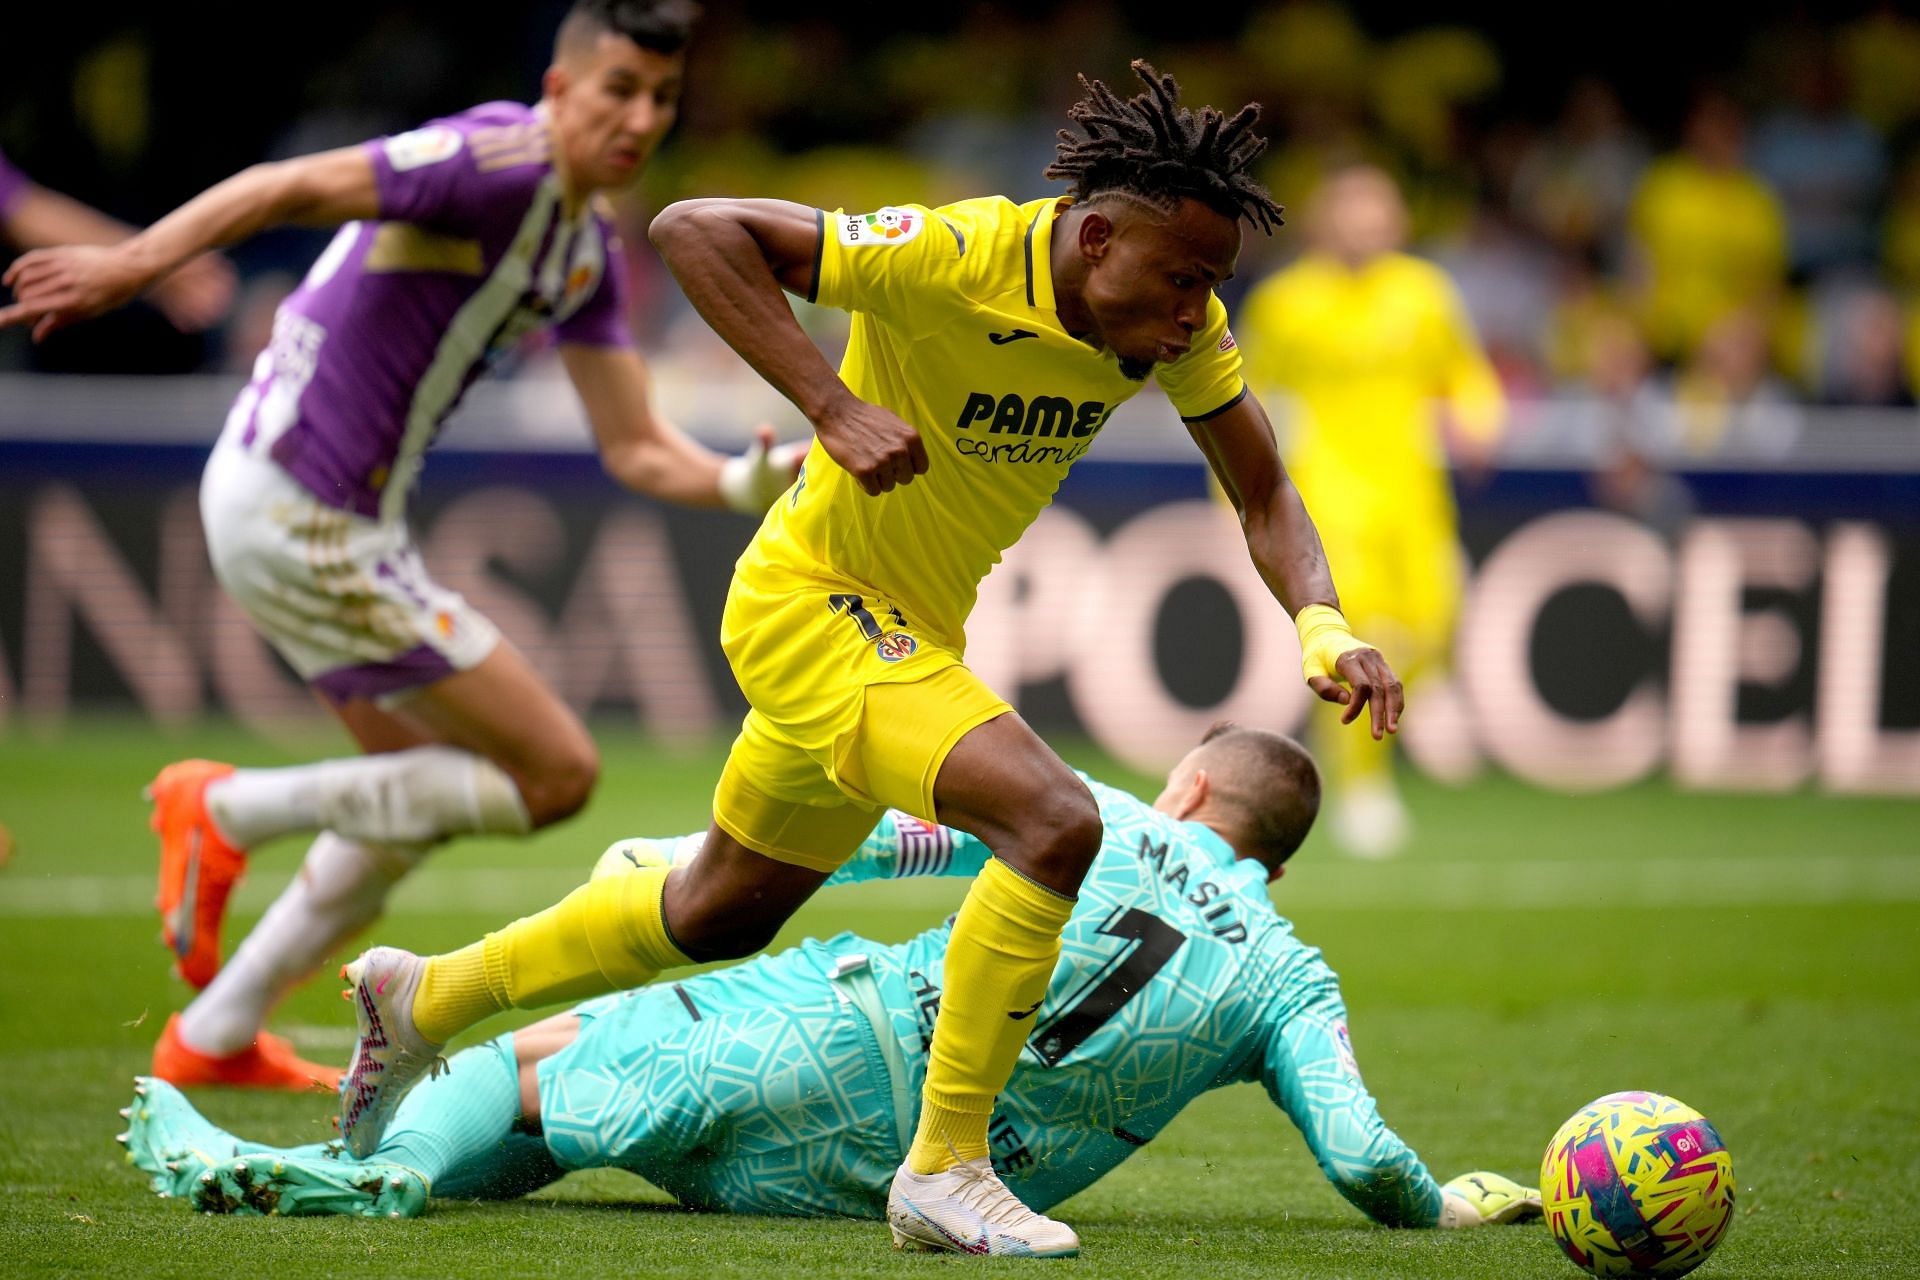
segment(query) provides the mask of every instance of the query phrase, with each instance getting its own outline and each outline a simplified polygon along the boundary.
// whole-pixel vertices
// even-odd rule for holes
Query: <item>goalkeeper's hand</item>
[[[764,513],[794,481],[809,447],[808,441],[776,444],[773,428],[764,423],[755,428],[754,440],[743,454],[722,461],[718,485],[720,495],[727,508],[754,516]]]
[[[1340,723],[1349,725],[1371,704],[1371,730],[1375,740],[1397,731],[1404,702],[1402,685],[1378,650],[1355,637],[1338,609],[1328,605],[1311,605],[1301,609],[1295,617],[1302,653],[1303,675],[1312,691],[1324,700],[1345,706]]]
[[[1462,1228],[1493,1224],[1506,1224],[1531,1220],[1542,1215],[1541,1192],[1536,1188],[1528,1188],[1495,1173],[1479,1171],[1458,1176],[1442,1186],[1443,1202],[1438,1226],[1442,1228]]]

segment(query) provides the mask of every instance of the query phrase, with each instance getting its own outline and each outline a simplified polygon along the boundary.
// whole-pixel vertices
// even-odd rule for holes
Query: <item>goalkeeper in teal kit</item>
[[[637,1173],[690,1206],[742,1213],[879,1217],[914,1124],[949,932],[944,925],[894,947],[844,934],[729,969],[600,999],[454,1056],[448,1070],[409,1093],[377,1151],[361,1162],[328,1144],[286,1150],[243,1142],[205,1122],[169,1085],[143,1080],[123,1140],[160,1193],[188,1197],[203,1211],[416,1216],[430,1198],[498,1198],[523,1194],[578,1168],[621,1167]],[[1334,1187],[1372,1219],[1397,1227],[1465,1226],[1537,1215],[1539,1193],[1487,1172],[1464,1175],[1443,1188],[1380,1118],[1355,1065],[1336,975],[1273,909],[1266,888],[1304,837],[1318,808],[1318,778],[1306,753],[1282,736],[1226,725],[1181,761],[1152,805],[1094,782],[1105,838],[1065,932],[1062,954],[990,1133],[995,1164],[1019,1198],[1043,1212],[1123,1163],[1201,1093],[1231,1083],[1257,1080],[1299,1129]],[[891,812],[830,884],[889,877],[974,874],[990,852],[970,836]],[[595,869],[596,876],[694,855],[700,837],[616,843]]]

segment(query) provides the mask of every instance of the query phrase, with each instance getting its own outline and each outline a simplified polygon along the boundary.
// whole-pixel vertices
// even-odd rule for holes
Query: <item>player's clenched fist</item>
[[[927,472],[930,460],[918,430],[888,410],[850,395],[814,423],[817,437],[829,456],[860,483],[869,495],[876,495],[911,482],[915,476]]]

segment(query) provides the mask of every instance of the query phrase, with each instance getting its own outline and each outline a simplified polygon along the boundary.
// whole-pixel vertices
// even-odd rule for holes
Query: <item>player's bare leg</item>
[[[1010,1077],[1059,955],[1060,938],[1081,881],[1099,849],[1102,828],[1096,804],[1086,786],[1011,712],[969,731],[946,757],[934,786],[938,820],[981,837],[996,854],[974,883],[955,921],[946,961],[944,987],[931,1045],[920,1123],[911,1149],[890,1190],[888,1219],[896,1247],[988,1254],[1067,1256],[1078,1252],[1078,1238],[1069,1227],[1030,1210],[1001,1183],[991,1164],[987,1135],[995,1098]]]
[[[379,917],[390,889],[437,843],[436,828],[518,831],[564,817],[584,802],[597,771],[597,757],[583,726],[514,649],[503,643],[478,666],[428,686],[395,710],[358,699],[331,707],[368,756],[287,770],[241,770],[207,798],[212,815],[238,811],[243,825],[287,820],[287,807],[313,818],[315,809],[330,808],[349,821],[404,827],[409,838],[354,837],[330,822],[311,847],[300,872],[205,992],[167,1029],[155,1051],[154,1074],[181,1084],[219,1083],[290,1089],[337,1081],[339,1072],[299,1061],[283,1043],[261,1032],[268,1010],[345,942]],[[406,809],[437,789],[444,803],[423,813]],[[278,810],[274,799],[290,792],[299,798]]]
[[[765,948],[788,919],[825,881],[828,874],[773,859],[747,847],[717,825],[712,825],[699,854],[664,880],[664,917],[673,940],[688,957],[699,962],[747,957]]]
[[[215,823],[232,842],[246,847],[291,831],[326,829],[356,839],[379,841],[432,841],[470,833],[519,833],[568,817],[586,802],[597,776],[598,758],[586,729],[515,648],[502,641],[478,665],[426,685],[386,710],[364,701],[347,702],[338,714],[364,743],[373,743],[377,756],[278,769],[242,770],[208,788],[207,804]]]

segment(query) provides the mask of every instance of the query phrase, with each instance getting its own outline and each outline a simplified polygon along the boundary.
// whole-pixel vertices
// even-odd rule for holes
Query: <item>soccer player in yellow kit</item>
[[[1505,415],[1504,396],[1452,283],[1439,266],[1399,251],[1406,234],[1406,211],[1392,178],[1373,166],[1353,166],[1331,175],[1312,205],[1309,252],[1253,289],[1241,316],[1250,384],[1291,398],[1285,464],[1317,523],[1330,565],[1338,572],[1344,609],[1356,629],[1388,646],[1412,686],[1444,669],[1462,592],[1460,547],[1439,411],[1444,406],[1465,448],[1482,457],[1498,435]],[[1396,851],[1407,835],[1406,816],[1393,786],[1389,746],[1337,731],[1316,746],[1328,773],[1332,830],[1351,853],[1381,857]]]
[[[1245,170],[1265,145],[1251,130],[1257,107],[1233,116],[1179,107],[1177,84],[1136,62],[1148,91],[1126,101],[1092,81],[1047,176],[1071,181],[1069,196],[1017,205],[1000,197],[847,215],[768,200],[694,200],[666,209],[651,228],[656,245],[705,319],[816,425],[816,441],[801,473],[738,563],[722,626],[722,644],[751,708],[714,794],[714,823],[694,863],[601,880],[461,951],[428,959],[377,947],[346,968],[361,1032],[342,1100],[342,1134],[355,1152],[372,1150],[398,1098],[452,1035],[503,1007],[534,1007],[643,983],[667,967],[754,953],[852,852],[887,806],[970,832],[994,850],[959,911],[947,957],[919,1128],[891,1190],[888,1216],[896,1245],[981,1254],[1063,1256],[1079,1249],[1071,1228],[1032,1212],[1001,1184],[988,1159],[988,1122],[1045,993],[1076,891],[1101,842],[1101,818],[1086,785],[963,663],[964,627],[979,581],[1046,503],[1118,404],[1156,376],[1240,511],[1251,556],[1298,623],[1309,684],[1354,720],[1369,706],[1375,735],[1396,730],[1401,690],[1385,660],[1346,628],[1313,525],[1279,462],[1267,416],[1247,390],[1215,285],[1232,274],[1243,217],[1270,230],[1280,210]],[[781,289],[854,313],[851,346],[837,375],[796,324]],[[1123,928],[1114,933],[1116,963],[1141,941]]]

